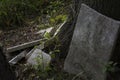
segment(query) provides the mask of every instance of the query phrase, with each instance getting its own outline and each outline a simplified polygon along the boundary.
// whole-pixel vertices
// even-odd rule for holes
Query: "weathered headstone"
[[[108,64],[112,54],[112,52],[115,46],[116,41],[119,28],[120,24],[120,22],[117,21],[107,17],[101,14],[90,8],[84,4],[81,5],[80,13],[79,13],[76,25],[73,36],[70,47],[69,52],[65,61],[64,68],[67,72],[77,74],[82,73],[80,72],[86,73],[86,75],[89,79],[87,80],[105,80],[106,76],[106,72],[102,71],[104,70],[106,65]]]
[[[29,58],[28,57],[27,63],[30,65],[35,66],[33,65],[38,65],[38,64],[42,66],[44,70],[47,66],[48,66],[51,60],[51,56],[48,54],[39,49],[35,49]]]

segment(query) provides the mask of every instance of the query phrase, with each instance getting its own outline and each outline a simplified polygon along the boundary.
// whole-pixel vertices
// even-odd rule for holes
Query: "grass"
[[[33,22],[37,23],[39,19],[41,20],[43,15],[46,14],[44,15],[49,15],[52,20],[51,22],[53,23],[55,22],[54,18],[57,17],[58,17],[59,21],[58,19],[59,22],[61,20],[59,19],[63,17],[57,15],[61,15],[65,16],[62,14],[66,14],[65,9],[64,9],[66,5],[64,0],[50,0],[52,1],[44,0],[1,0],[0,3],[0,28],[3,29],[10,29],[8,28],[12,29],[18,27],[26,26],[29,25],[29,22],[35,21]],[[43,23],[41,21],[40,20],[39,24]],[[62,20],[64,19],[60,19]]]

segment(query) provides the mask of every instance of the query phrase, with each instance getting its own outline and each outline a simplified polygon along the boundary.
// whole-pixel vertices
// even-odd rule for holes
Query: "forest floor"
[[[21,27],[13,30],[5,31],[1,31],[0,36],[0,41],[3,45],[4,48],[12,47],[18,45],[28,42],[40,39],[41,37],[41,35],[40,34],[36,34],[36,31],[37,33],[40,29],[34,25],[33,26],[25,27]]]
[[[63,68],[64,60],[61,60],[57,61],[50,63],[50,66],[44,70],[41,70],[40,66],[38,70],[38,67],[36,70],[34,67],[26,65],[25,63],[24,65],[22,61],[22,64],[19,64],[14,67],[12,68],[14,68],[17,75],[16,75],[18,80],[74,80],[73,77],[74,79],[75,75],[71,74],[68,73],[63,70]],[[75,80],[77,80],[76,78]]]
[[[67,73],[63,70],[64,60],[65,59],[53,58],[52,59],[52,60],[49,66],[46,70],[43,70],[39,68],[36,69],[33,67],[26,65],[26,61],[28,60],[24,59],[20,61],[22,62],[17,63],[16,65],[12,65],[12,67],[16,73],[17,79],[20,80],[74,80],[75,75],[74,75]],[[39,34],[35,34],[42,29],[44,28],[40,28],[41,23],[40,22],[38,26],[37,22],[36,24],[34,24],[24,27],[18,27],[17,29],[7,30],[0,30],[0,41],[3,45],[3,46],[5,49],[11,47],[19,45],[24,43],[29,42],[36,40],[41,39],[44,37]],[[59,14],[51,18],[51,22],[55,23],[54,26],[55,27],[55,25],[59,25],[57,24],[55,24],[60,22],[63,23],[65,21],[66,17],[66,13],[64,14],[56,13]],[[52,24],[52,26],[50,25],[47,27],[43,27],[46,28],[51,27],[54,25]],[[66,7],[63,11],[68,11],[67,10]],[[61,12],[63,13],[65,12]]]

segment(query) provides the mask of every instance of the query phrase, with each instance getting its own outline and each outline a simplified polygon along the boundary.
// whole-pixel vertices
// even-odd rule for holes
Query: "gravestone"
[[[47,66],[48,67],[49,64],[51,60],[51,56],[48,54],[39,49],[35,49],[31,55],[28,59],[27,62],[28,64],[33,66],[37,65],[41,65],[43,68],[44,70]]]
[[[108,64],[112,54],[113,49],[114,49],[118,34],[119,30],[120,22],[107,17],[97,12],[86,5],[82,3],[75,28],[73,35],[73,36],[69,50],[69,52],[65,61],[64,68],[64,70],[70,73],[76,74],[83,73],[81,72],[85,73],[83,75],[87,76],[89,79],[87,80],[105,80],[107,75],[105,71],[104,70],[106,65]]]

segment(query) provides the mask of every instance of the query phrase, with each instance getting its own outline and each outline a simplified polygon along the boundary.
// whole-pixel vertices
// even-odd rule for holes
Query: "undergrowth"
[[[65,13],[65,9],[64,9],[66,5],[65,1],[66,2],[67,1],[61,0],[0,0],[0,28],[5,29],[3,28],[8,29],[8,28],[12,29],[18,27],[29,25],[29,22],[32,21],[33,21],[39,18],[45,14],[46,16],[46,14],[50,16],[51,18],[52,16],[52,22],[54,22],[53,19],[54,18],[58,15],[63,14]]]

